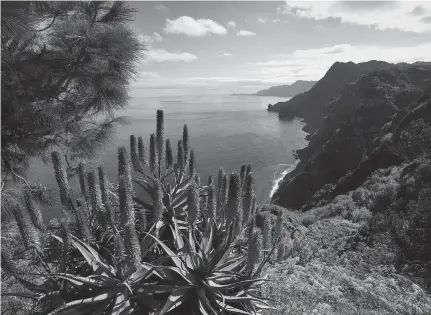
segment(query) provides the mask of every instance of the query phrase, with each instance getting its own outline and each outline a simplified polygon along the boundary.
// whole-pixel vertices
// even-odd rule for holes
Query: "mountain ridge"
[[[267,89],[259,90],[258,92],[249,94],[247,93],[235,93],[231,95],[235,96],[264,96],[287,97],[293,97],[297,95],[305,92],[312,88],[317,81],[312,81],[298,80],[291,84],[272,86]]]

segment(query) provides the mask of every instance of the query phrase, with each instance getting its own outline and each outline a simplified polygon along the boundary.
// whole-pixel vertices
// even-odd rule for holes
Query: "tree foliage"
[[[44,157],[53,148],[66,149],[71,158],[92,155],[108,140],[116,123],[124,121],[113,116],[115,110],[125,107],[128,99],[127,88],[129,81],[135,76],[135,67],[143,47],[127,24],[134,17],[134,10],[122,2],[1,2],[1,27],[1,69],[2,73],[1,88],[2,173],[6,174],[22,172],[28,164],[29,158],[35,156]]]

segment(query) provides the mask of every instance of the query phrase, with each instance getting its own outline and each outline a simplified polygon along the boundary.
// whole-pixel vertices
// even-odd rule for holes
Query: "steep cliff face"
[[[394,65],[385,62],[377,61],[370,61],[356,64],[352,62],[344,63],[337,62],[332,65],[323,78],[316,83],[309,91],[298,95],[286,102],[280,102],[272,106],[269,110],[279,112],[280,118],[290,118],[294,116],[304,118],[307,123],[305,130],[308,132],[313,133],[318,129],[321,118],[327,115],[327,109],[324,105],[337,97],[343,92],[347,84],[355,81],[362,75],[376,69],[382,69],[394,67]]]
[[[334,65],[322,79],[308,92],[298,96],[305,100],[318,100],[317,95],[321,96],[321,101],[328,100],[325,104],[308,103],[301,108],[294,109],[307,123],[311,125],[310,129],[319,128],[313,134],[307,147],[298,151],[300,162],[296,170],[283,180],[278,190],[273,197],[273,202],[284,207],[299,209],[310,201],[313,195],[326,184],[336,184],[338,180],[359,167],[362,162],[367,163],[362,166],[360,178],[381,167],[387,167],[401,162],[396,158],[379,149],[380,138],[393,130],[406,119],[407,114],[413,117],[422,115],[429,110],[429,105],[425,105],[427,97],[430,93],[431,81],[431,67],[424,65],[403,67],[382,63],[362,63],[361,72],[380,64],[381,69],[372,71],[360,76],[356,82],[345,85],[341,92],[341,81],[352,77],[341,71],[341,65]],[[328,87],[324,93],[322,85],[328,85],[328,78],[337,75],[341,75],[340,83]],[[357,74],[357,65],[348,63],[346,69],[350,68]],[[413,107],[419,107],[422,112],[414,114]],[[301,106],[298,100],[287,107]],[[329,90],[336,94],[329,97]],[[311,112],[306,112],[303,108],[309,108]],[[346,184],[343,191],[350,186]],[[319,112],[322,118],[318,119]]]

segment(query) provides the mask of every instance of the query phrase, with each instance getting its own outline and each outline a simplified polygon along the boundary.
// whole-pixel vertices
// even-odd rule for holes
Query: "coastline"
[[[269,196],[269,197],[271,200],[274,194],[278,189],[281,181],[285,178],[285,176],[295,170],[300,161],[299,159],[293,163],[289,165],[288,166],[280,175],[278,178],[274,179],[274,183],[271,189]]]

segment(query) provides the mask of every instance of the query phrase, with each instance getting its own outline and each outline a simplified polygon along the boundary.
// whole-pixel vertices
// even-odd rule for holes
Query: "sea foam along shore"
[[[293,163],[289,165],[288,166],[281,174],[279,177],[274,179],[274,183],[272,188],[270,192],[269,198],[273,198],[272,197],[279,187],[280,183],[286,175],[294,170],[299,163],[301,161],[298,159]]]

